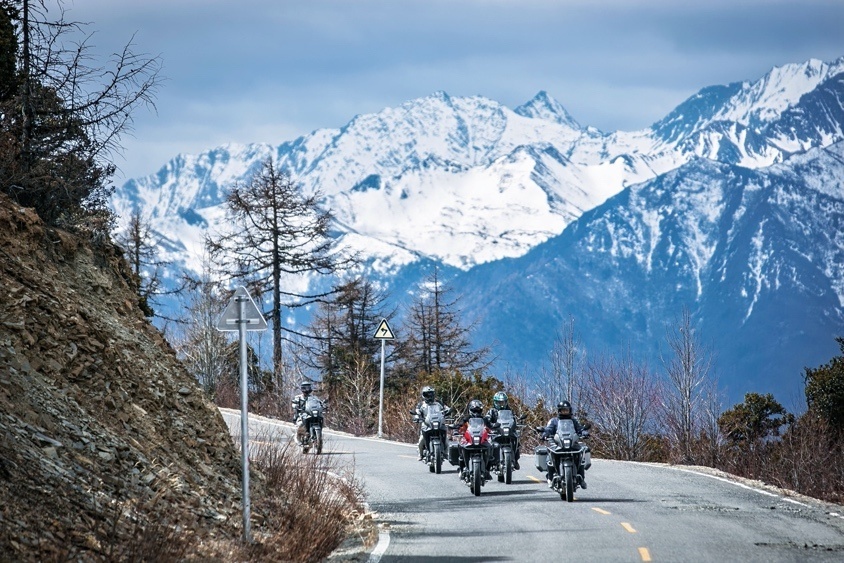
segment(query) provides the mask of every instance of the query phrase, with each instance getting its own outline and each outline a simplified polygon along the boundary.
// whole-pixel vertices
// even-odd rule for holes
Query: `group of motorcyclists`
[[[501,411],[510,410],[508,395],[500,390],[493,395],[491,408],[484,412],[483,402],[478,399],[470,399],[464,412],[456,418],[450,428],[456,430],[464,429],[471,419],[481,419],[485,427],[492,433],[498,432],[500,425],[499,420]],[[551,417],[545,427],[535,428],[544,440],[555,436],[561,420],[570,420],[578,437],[588,437],[588,432],[573,416],[573,410],[569,401],[563,400],[556,405],[556,416]],[[307,442],[307,419],[306,404],[313,391],[311,382],[305,381],[300,384],[301,393],[295,396],[291,404],[294,414],[294,421],[297,427],[297,440],[301,446]],[[437,400],[436,393],[432,386],[426,385],[421,389],[421,399],[411,411],[416,422],[423,422],[434,404],[437,410],[447,417],[453,411],[450,407]],[[488,464],[484,469],[484,479],[491,479],[490,471],[496,462],[492,443],[486,443]],[[419,461],[425,460],[427,454],[425,433],[420,426],[418,445]],[[520,445],[517,436],[513,442],[513,469],[520,470]],[[549,487],[553,487],[555,467],[548,453],[546,479]],[[587,489],[584,467],[580,465],[577,476],[578,486]]]
[[[480,418],[488,429],[494,433],[498,428],[499,412],[503,410],[510,410],[508,396],[503,391],[499,391],[494,394],[492,401],[493,405],[485,414],[483,404],[478,398],[470,400],[463,414],[455,419],[452,429],[464,428],[471,418]],[[571,420],[574,426],[576,434],[582,438],[589,434],[573,416],[573,410],[569,401],[564,400],[557,404],[556,413],[541,430],[537,427],[542,439],[547,439],[555,435],[560,420]],[[446,415],[451,412],[451,408],[437,400],[435,390],[430,386],[424,386],[421,391],[421,399],[412,412],[416,421],[424,420],[427,409],[433,404],[437,403]],[[420,427],[418,447],[420,461],[425,459],[425,437]],[[487,456],[489,462],[485,470],[485,479],[491,479],[490,470],[496,458],[490,450],[494,447],[489,443],[490,452]],[[549,463],[547,463],[546,481],[551,488],[555,469],[549,455]],[[513,469],[519,470],[520,447],[517,441],[514,453]],[[578,471],[578,481],[583,490],[587,488],[584,470],[581,466]]]

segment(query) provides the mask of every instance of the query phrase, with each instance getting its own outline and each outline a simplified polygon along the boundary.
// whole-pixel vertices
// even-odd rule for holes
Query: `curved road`
[[[550,490],[533,464],[533,455],[525,453],[511,485],[489,481],[478,498],[457,478],[456,469],[446,463],[440,476],[429,472],[427,466],[416,460],[416,446],[371,438],[358,438],[326,432],[326,454],[348,457],[364,484],[372,510],[376,511],[385,533],[369,561],[398,562],[456,561],[460,562],[573,560],[583,562],[631,561],[740,561],[749,562],[844,561],[844,513],[817,502],[804,502],[689,469],[638,463],[595,460],[587,474],[589,489],[577,491],[575,502],[566,503]],[[292,425],[250,415],[250,436],[288,434]],[[224,417],[235,435],[239,434],[239,413],[223,410]]]

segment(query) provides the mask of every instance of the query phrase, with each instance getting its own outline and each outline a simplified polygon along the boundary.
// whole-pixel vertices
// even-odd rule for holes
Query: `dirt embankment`
[[[180,366],[171,348],[143,316],[129,286],[127,268],[114,248],[94,249],[67,233],[45,227],[31,210],[21,209],[0,195],[0,555],[1,560],[107,560],[133,558],[127,549],[141,549],[147,539],[166,544],[170,538],[194,536],[192,551],[214,543],[213,534],[238,536],[240,513],[239,457],[219,412],[208,402],[192,377]],[[180,554],[162,550],[155,559],[168,559]],[[197,538],[198,530],[211,530],[212,537]]]

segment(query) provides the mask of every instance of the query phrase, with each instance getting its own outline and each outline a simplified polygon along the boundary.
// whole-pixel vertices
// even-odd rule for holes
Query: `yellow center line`
[[[600,508],[594,507],[591,509],[603,515],[610,515],[611,513],[607,511]]]
[[[650,554],[648,549],[644,547],[639,547],[638,551],[643,562],[648,562],[652,561]]]
[[[538,483],[539,483],[543,482],[539,479],[531,475],[527,475],[527,478],[534,481]]]
[[[623,522],[622,521],[621,525],[625,530],[631,533],[636,533],[636,531],[629,523]]]

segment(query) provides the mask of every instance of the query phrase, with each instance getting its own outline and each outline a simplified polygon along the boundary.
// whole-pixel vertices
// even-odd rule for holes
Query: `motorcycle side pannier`
[[[459,445],[456,443],[450,443],[448,447],[448,460],[451,465],[455,466],[459,464],[459,456],[460,454],[459,449]]]
[[[547,447],[540,446],[535,448],[535,465],[537,470],[541,472],[547,472],[547,459],[548,451]]]

